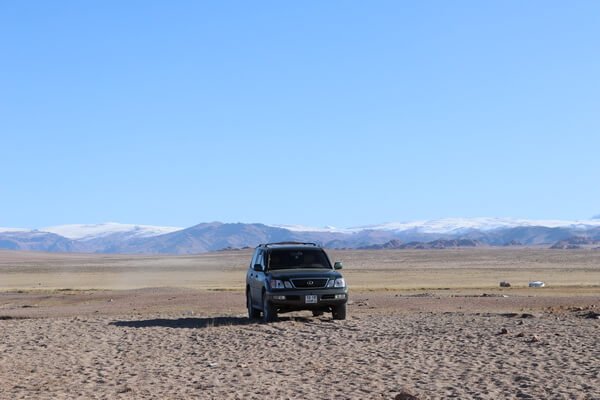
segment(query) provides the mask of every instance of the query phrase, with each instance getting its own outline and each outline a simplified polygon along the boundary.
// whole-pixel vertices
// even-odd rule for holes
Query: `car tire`
[[[260,311],[254,308],[252,304],[252,300],[251,296],[250,291],[247,291],[247,305],[248,315],[249,319],[258,319],[260,316]]]
[[[270,302],[265,294],[263,294],[263,322],[267,323],[275,321],[277,318],[277,311],[275,307]]]
[[[346,319],[346,315],[347,305],[345,302],[344,304],[338,305],[333,307],[332,312],[332,316],[334,320],[344,320]]]

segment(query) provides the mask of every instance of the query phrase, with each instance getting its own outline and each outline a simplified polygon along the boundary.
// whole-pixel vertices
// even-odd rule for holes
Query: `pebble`
[[[407,391],[403,390],[400,393],[395,396],[395,400],[419,400],[419,398],[415,395]]]
[[[540,340],[538,336],[534,335],[533,334],[529,340],[530,343],[539,342]]]

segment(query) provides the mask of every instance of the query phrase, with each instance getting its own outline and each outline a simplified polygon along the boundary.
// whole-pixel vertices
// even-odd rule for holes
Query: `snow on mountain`
[[[18,228],[12,228],[0,227],[0,232],[26,232],[30,231],[30,229]]]
[[[538,226],[552,228],[560,227],[577,228],[587,228],[596,226],[600,226],[600,220],[535,220],[511,218],[481,217],[477,218],[448,218],[397,223],[387,223],[385,224],[364,226],[348,229],[352,231],[370,230],[401,231],[413,230],[423,233],[457,233],[463,231],[472,230],[489,231],[502,228],[529,227]]]
[[[179,227],[170,227],[143,225],[125,224],[110,222],[109,223],[93,224],[73,224],[63,225],[41,228],[40,231],[53,233],[70,239],[83,241],[95,239],[119,233],[126,234],[131,237],[150,237],[173,232],[183,229]]]
[[[275,228],[280,228],[288,230],[294,232],[316,232],[339,233],[350,233],[352,230],[341,228],[337,228],[332,226],[318,227],[312,227],[301,225],[266,225]]]
[[[422,220],[403,222],[395,222],[346,228],[339,228],[331,226],[319,227],[314,227],[302,225],[266,225],[271,227],[285,229],[292,232],[300,233],[304,232],[342,234],[349,234],[367,231],[401,232],[408,231],[427,234],[458,234],[472,230],[487,231],[520,227],[535,227],[584,229],[596,227],[600,227],[600,219],[596,218],[584,220],[541,220],[510,218],[486,217],[476,218],[445,218],[430,220]],[[84,241],[101,238],[117,234],[121,234],[131,238],[140,238],[156,236],[181,230],[185,228],[144,225],[126,224],[111,222],[98,224],[75,224],[61,225],[42,228],[36,231],[54,233],[69,239]],[[0,228],[0,232],[31,232],[35,230],[16,228]]]

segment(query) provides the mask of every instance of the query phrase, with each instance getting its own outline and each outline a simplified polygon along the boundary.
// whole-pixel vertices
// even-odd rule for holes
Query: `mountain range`
[[[85,225],[81,224],[62,225],[37,229],[0,228],[0,249],[57,252],[144,254],[191,254],[255,246],[260,243],[284,241],[301,241],[316,242],[330,248],[378,249],[395,248],[435,248],[490,246],[524,246],[553,245],[557,248],[576,248],[584,244],[592,245],[600,241],[600,217],[587,220],[532,220],[508,218],[454,218],[373,225],[350,228],[323,227],[317,228],[295,225],[269,225],[258,223],[201,223],[188,228],[110,223]]]

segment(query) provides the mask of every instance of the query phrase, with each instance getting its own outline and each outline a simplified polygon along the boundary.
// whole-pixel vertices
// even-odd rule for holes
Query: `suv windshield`
[[[331,269],[331,268],[328,258],[322,250],[304,249],[283,249],[279,250],[272,250],[270,253],[268,263],[268,269],[274,270],[279,269],[306,268],[324,268]]]

